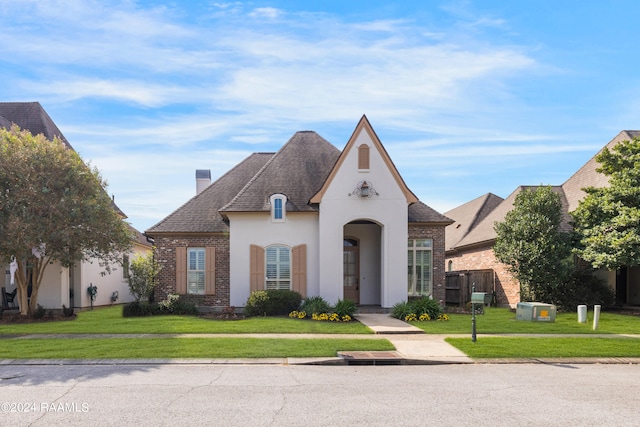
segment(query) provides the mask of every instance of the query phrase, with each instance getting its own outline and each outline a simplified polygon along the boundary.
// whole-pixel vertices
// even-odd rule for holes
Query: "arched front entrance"
[[[382,264],[381,259],[381,234],[382,227],[376,223],[368,220],[359,220],[346,223],[343,230],[343,299],[348,299],[360,305],[380,305],[382,300],[381,279]]]

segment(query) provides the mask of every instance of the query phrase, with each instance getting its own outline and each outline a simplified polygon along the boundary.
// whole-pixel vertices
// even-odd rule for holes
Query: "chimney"
[[[210,170],[196,170],[196,194],[199,194],[211,184],[211,174]]]

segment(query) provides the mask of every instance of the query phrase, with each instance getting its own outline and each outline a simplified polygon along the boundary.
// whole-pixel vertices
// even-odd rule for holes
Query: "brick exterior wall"
[[[408,239],[432,239],[433,243],[432,255],[433,269],[433,295],[433,299],[444,305],[446,295],[445,286],[446,275],[445,264],[445,227],[425,224],[409,224],[408,229]],[[402,279],[406,282],[406,277]]]
[[[198,236],[156,236],[155,241],[158,262],[163,266],[159,274],[159,283],[155,290],[154,298],[157,302],[166,298],[168,294],[176,292],[176,263],[175,248],[180,247],[215,247],[215,266],[216,272],[215,295],[182,295],[188,300],[199,306],[228,307],[230,303],[230,274],[229,237],[227,233],[218,235]]]
[[[227,307],[230,303],[230,272],[229,239],[228,235],[221,235],[197,236],[155,236],[155,241],[157,258],[162,268],[159,274],[159,283],[155,290],[154,297],[155,301],[166,299],[168,294],[176,292],[176,259],[175,252],[177,247],[216,247],[216,276],[215,295],[182,295],[188,300],[199,306],[220,307]],[[421,224],[410,224],[408,234],[410,239],[433,239],[433,298],[444,303],[445,299],[445,244],[444,239],[446,227]],[[402,282],[406,281],[406,277],[402,277]]]
[[[452,261],[452,270],[456,271],[469,270],[492,269],[494,270],[496,282],[496,297],[498,305],[507,305],[514,307],[520,301],[519,288],[519,283],[511,274],[507,269],[506,265],[499,262],[496,260],[491,244],[446,255],[446,265],[449,266],[449,262]]]

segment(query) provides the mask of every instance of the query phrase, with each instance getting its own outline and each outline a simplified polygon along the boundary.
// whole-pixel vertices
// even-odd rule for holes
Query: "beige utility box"
[[[549,322],[555,322],[556,316],[556,305],[536,302],[518,302],[516,308],[516,320],[526,321]]]

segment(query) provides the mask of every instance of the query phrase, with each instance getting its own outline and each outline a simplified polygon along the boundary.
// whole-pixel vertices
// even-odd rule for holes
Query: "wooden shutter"
[[[178,247],[175,249],[176,257],[176,287],[175,292],[182,295],[186,294],[187,272],[187,248],[183,247]]]
[[[262,247],[255,245],[250,245],[250,291],[252,292],[264,289],[265,277],[265,257],[264,250]]]
[[[369,153],[369,148],[367,145],[363,144],[358,147],[358,169],[363,170],[367,170],[370,168]]]
[[[216,286],[215,251],[215,247],[205,247],[205,295],[214,295],[216,290]]]
[[[306,298],[307,278],[307,248],[306,244],[296,246],[292,248],[292,290],[300,293],[303,298]]]

